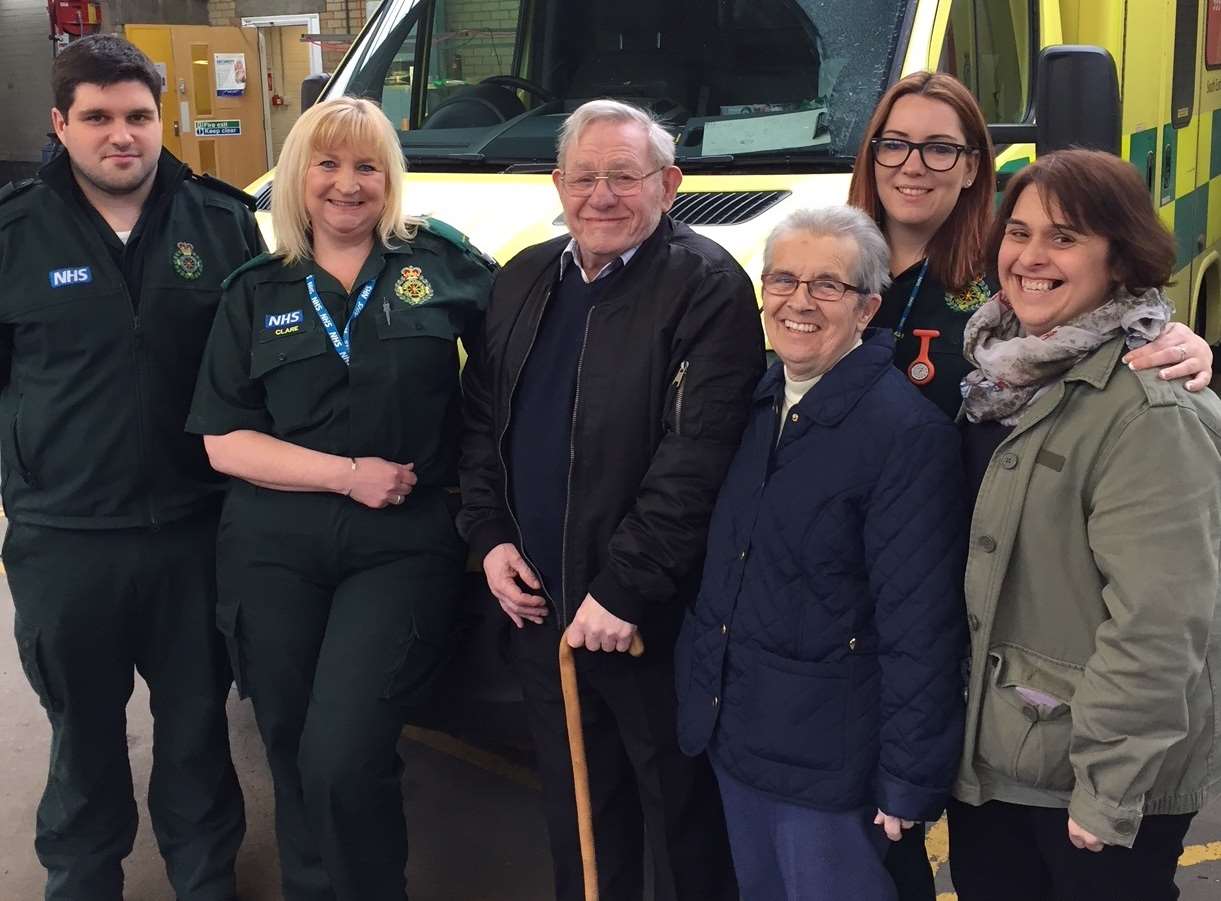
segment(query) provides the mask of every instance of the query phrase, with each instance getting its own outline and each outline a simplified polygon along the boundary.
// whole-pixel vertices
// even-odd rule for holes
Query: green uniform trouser
[[[407,842],[401,791],[402,764],[396,750],[408,705],[420,699],[443,660],[457,615],[464,554],[441,490],[417,489],[403,505],[374,511],[342,496],[274,491],[234,482],[223,513],[218,546],[219,625],[228,636],[240,689],[251,697],[273,777],[283,890],[285,901],[404,901]]]
[[[115,530],[64,530],[12,522],[2,552],[16,611],[16,637],[24,670],[48,713],[52,729],[49,777],[37,814],[36,852],[49,873],[45,898],[60,901],[122,901],[122,860],[131,852],[138,824],[128,757],[125,709],[133,688],[133,669],[148,683],[153,721],[153,761],[148,800],[152,824],[175,894],[180,901],[231,901],[235,896],[234,861],[245,830],[242,796],[230,758],[224,703],[232,680],[222,638],[214,626],[216,515],[211,513],[151,529]]]

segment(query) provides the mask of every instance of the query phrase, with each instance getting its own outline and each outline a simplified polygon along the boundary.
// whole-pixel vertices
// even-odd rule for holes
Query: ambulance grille
[[[728,192],[693,192],[679,193],[669,214],[676,220],[692,226],[735,225],[751,220],[790,196],[790,191],[774,191]]]

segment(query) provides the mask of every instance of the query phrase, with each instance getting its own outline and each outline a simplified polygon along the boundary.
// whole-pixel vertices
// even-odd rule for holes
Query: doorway
[[[246,186],[266,171],[263,96],[258,79],[247,79],[247,66],[253,70],[257,51],[253,31],[230,26],[207,26],[126,24],[125,36],[152,60],[163,78],[162,102],[163,146],[197,172],[210,174],[238,187]]]
[[[287,134],[302,112],[300,94],[302,82],[307,76],[323,73],[321,48],[318,44],[301,40],[306,35],[319,33],[319,15],[256,16],[241,19],[243,27],[256,29],[265,90],[264,109],[267,155],[271,165],[275,165]]]

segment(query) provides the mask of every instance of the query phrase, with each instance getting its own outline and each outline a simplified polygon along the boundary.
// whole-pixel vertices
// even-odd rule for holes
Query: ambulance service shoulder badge
[[[199,278],[203,271],[203,262],[190,242],[177,242],[176,250],[172,258],[172,264],[175,271],[181,278],[188,280],[194,280]]]
[[[982,278],[969,284],[961,291],[956,294],[946,293],[946,303],[951,309],[961,313],[972,313],[985,303],[989,299],[990,293],[988,285]]]
[[[421,268],[410,266],[402,268],[400,277],[394,287],[396,296],[403,301],[410,304],[420,304],[434,297],[434,291],[429,281],[424,277]]]

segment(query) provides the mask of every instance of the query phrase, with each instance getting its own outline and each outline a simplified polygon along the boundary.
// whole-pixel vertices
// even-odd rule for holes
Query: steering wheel
[[[558,98],[556,94],[529,80],[514,75],[493,75],[481,80],[478,84],[491,84],[516,90],[520,89],[546,102],[554,101]]]

